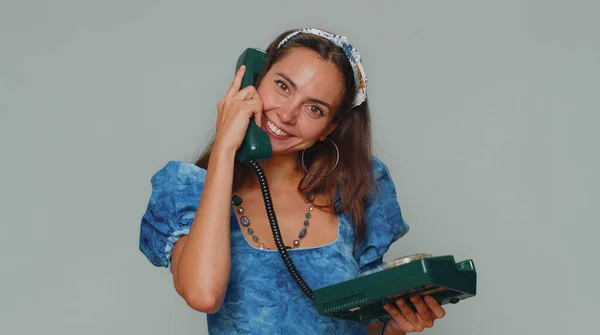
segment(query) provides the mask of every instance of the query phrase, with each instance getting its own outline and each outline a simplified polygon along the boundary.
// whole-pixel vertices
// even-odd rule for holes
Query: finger
[[[262,113],[263,109],[263,105],[262,100],[258,99],[254,99],[251,101],[244,102],[245,106],[244,108],[246,112],[248,112],[247,116],[250,118],[254,117],[254,121],[259,128],[262,128],[262,123],[263,117]]]
[[[263,102],[255,88],[251,86],[248,86],[236,94],[237,95],[233,98],[237,100],[242,100],[246,102],[250,112],[251,112],[253,117],[255,118],[255,122],[259,128],[262,128],[262,120]]]
[[[414,327],[402,314],[398,309],[398,308],[391,304],[385,304],[384,309],[389,313],[393,320],[393,322],[389,324],[395,328],[402,331],[407,332],[412,331]],[[395,322],[396,324],[392,323]]]
[[[256,98],[258,96],[258,92],[257,92],[255,87],[250,85],[240,90],[233,95],[233,99],[240,101],[249,100]]]
[[[243,101],[237,101],[235,104],[236,107],[232,107],[234,111],[236,109],[243,115],[249,119],[254,117],[256,125],[260,128],[262,128],[262,122],[263,118],[262,114],[263,110],[263,102],[258,98],[252,98],[254,99]]]
[[[238,69],[230,87],[226,93],[225,95],[226,97],[230,97],[234,95],[239,91],[241,83],[245,73],[246,68],[244,64]]]
[[[426,296],[424,299],[425,302],[428,306],[435,316],[436,318],[440,319],[444,317],[446,313],[444,309],[434,298],[430,296]]]
[[[428,306],[423,300],[420,296],[415,295],[410,298],[411,301],[416,308],[418,313],[418,317],[420,318],[422,323],[425,327],[429,328],[433,326],[433,322],[434,320],[432,315]]]
[[[256,124],[259,128],[262,128],[262,111],[261,111],[254,114],[254,120]]]
[[[255,106],[253,112],[255,120],[256,123],[259,128],[262,128],[263,113],[263,109],[264,107],[262,99],[261,100],[257,93],[254,99]]]
[[[406,319],[409,322],[414,326],[418,326],[420,324],[419,320],[417,316],[404,300],[405,299],[400,299],[396,301],[397,306],[399,307],[402,314]]]

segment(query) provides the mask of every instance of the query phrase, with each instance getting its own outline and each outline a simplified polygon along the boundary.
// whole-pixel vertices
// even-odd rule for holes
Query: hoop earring
[[[337,166],[339,162],[340,155],[338,147],[333,140],[329,139],[330,138],[325,137],[325,139],[332,143],[336,151],[336,161],[333,168],[332,167],[331,171],[324,175],[318,177],[325,177],[329,175],[334,171]],[[302,166],[307,173],[309,173],[309,172],[305,165],[304,160],[304,156],[305,150],[306,149],[302,150],[301,158]]]

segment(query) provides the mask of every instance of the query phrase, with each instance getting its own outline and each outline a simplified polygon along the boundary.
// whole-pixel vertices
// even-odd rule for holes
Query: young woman
[[[257,176],[249,167],[237,162],[235,158],[250,122],[254,122],[268,133],[272,146],[272,158],[259,162],[269,183],[271,196],[284,244],[299,273],[313,290],[357,277],[364,273],[381,269],[383,256],[391,244],[408,232],[397,200],[395,187],[387,166],[371,154],[371,126],[366,91],[366,75],[359,54],[346,38],[317,29],[308,28],[284,32],[267,49],[268,59],[256,86],[240,87],[245,67],[239,69],[229,89],[217,106],[218,114],[215,137],[195,165],[172,160],[153,176],[151,198],[141,223],[140,249],[154,265],[167,267],[172,271],[175,289],[193,309],[207,313],[209,332],[215,334],[361,334],[368,333],[403,334],[432,327],[434,320],[444,316],[445,311],[433,298],[415,298],[416,313],[402,300],[385,307],[393,318],[387,325],[377,324],[367,327],[359,323],[320,315],[312,302],[301,290],[288,271],[275,246]]]

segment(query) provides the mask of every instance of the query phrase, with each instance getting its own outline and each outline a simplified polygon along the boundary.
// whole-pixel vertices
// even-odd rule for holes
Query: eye
[[[275,80],[277,86],[281,89],[286,92],[290,91],[289,90],[288,86],[282,81],[280,80]]]
[[[317,106],[313,105],[309,107],[309,108],[311,112],[312,113],[316,115],[323,116],[325,115],[321,108],[320,108]]]

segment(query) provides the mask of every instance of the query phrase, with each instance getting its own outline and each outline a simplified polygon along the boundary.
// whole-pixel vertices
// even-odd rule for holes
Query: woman
[[[408,228],[402,217],[394,185],[387,167],[371,154],[370,116],[366,96],[366,76],[359,54],[344,37],[316,29],[301,29],[282,33],[267,49],[268,59],[256,85],[239,90],[245,67],[240,68],[224,97],[219,103],[215,138],[195,165],[171,161],[152,178],[153,191],[141,224],[140,249],[154,265],[171,268],[175,289],[193,309],[207,313],[209,333],[295,334],[355,334],[374,333],[397,334],[423,330],[446,313],[434,299],[415,298],[416,314],[402,300],[385,308],[394,317],[387,325],[377,324],[367,327],[358,323],[320,315],[289,274],[275,247],[256,174],[234,158],[251,121],[269,133],[273,156],[260,164],[267,178],[283,241],[300,274],[313,290],[357,277],[362,274],[382,268],[382,257],[391,244],[407,232]]]

